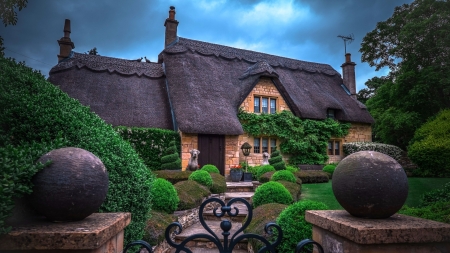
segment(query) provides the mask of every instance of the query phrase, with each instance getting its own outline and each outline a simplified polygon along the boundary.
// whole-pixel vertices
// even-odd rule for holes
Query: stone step
[[[251,197],[254,195],[254,192],[226,192],[225,195],[225,202],[228,202],[230,199],[235,198],[243,198],[250,202]]]
[[[190,236],[195,235],[202,234],[209,234],[203,227],[200,222],[199,222],[185,229],[179,234],[175,236],[175,243],[179,244],[184,240]],[[205,250],[213,250],[217,251],[216,245],[212,242],[206,239],[202,238],[197,238],[187,243],[186,246],[192,250],[195,249],[200,250],[204,249]],[[223,237],[222,232],[224,231],[220,227],[221,221],[215,221],[207,220],[206,223],[210,228],[217,236],[223,243]],[[244,239],[235,246],[233,250],[243,250],[247,251],[247,239]],[[230,231],[229,239],[238,229],[242,227],[242,224],[239,222],[232,222],[232,227]],[[197,252],[203,252],[202,250]]]
[[[253,182],[227,182],[227,192],[253,192],[254,190],[254,186]]]
[[[216,217],[213,212],[213,210],[205,211],[203,214],[204,219],[207,220],[214,220],[218,221],[226,219],[236,222],[242,222],[246,217],[248,213],[247,207],[243,203],[239,202],[232,204],[232,208],[236,207],[239,211],[237,216],[230,216],[226,214],[222,217]],[[220,209],[218,209],[216,213],[220,213]],[[233,209],[232,213],[235,213],[235,210]]]

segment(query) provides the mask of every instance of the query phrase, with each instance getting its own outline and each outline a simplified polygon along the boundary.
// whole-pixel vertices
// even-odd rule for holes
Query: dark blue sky
[[[411,0],[334,0],[260,1],[252,0],[238,1],[222,0],[218,1],[208,0],[193,1],[181,0],[135,0],[129,1],[107,0],[83,1],[59,0],[30,0],[27,7],[18,13],[18,22],[16,26],[0,27],[0,35],[4,38],[5,54],[20,61],[25,61],[28,66],[40,70],[46,77],[52,66],[56,65],[59,48],[57,41],[63,36],[64,19],[71,19],[71,39],[75,44],[75,52],[86,52],[96,46],[100,55],[120,58],[135,59],[145,56],[155,62],[158,54],[162,51],[164,42],[164,22],[168,15],[169,6],[176,6],[176,18],[179,22],[178,35],[182,37],[277,55],[302,60],[329,64],[341,73],[340,67],[344,60],[344,42],[336,36],[353,34],[355,40],[347,46],[347,52],[352,53],[352,59],[356,64],[357,90],[364,88],[364,82],[375,76],[386,75],[387,70],[376,71],[366,63],[361,63],[361,56],[358,51],[363,37],[375,28],[377,22],[383,21],[392,16],[394,7],[413,1]]]

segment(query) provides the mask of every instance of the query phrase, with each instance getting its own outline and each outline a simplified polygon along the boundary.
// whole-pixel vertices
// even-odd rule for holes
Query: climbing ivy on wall
[[[301,119],[292,114],[289,110],[274,114],[260,114],[248,113],[240,109],[238,113],[238,117],[242,125],[244,131],[254,136],[276,136],[280,142],[279,148],[282,153],[290,155],[289,163],[294,165],[303,164],[323,164],[328,160],[327,149],[328,140],[332,137],[342,137],[347,135],[350,127],[350,123],[341,123],[331,119],[319,120]]]

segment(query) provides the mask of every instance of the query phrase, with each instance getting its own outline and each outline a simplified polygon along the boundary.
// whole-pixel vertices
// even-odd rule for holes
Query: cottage
[[[289,109],[297,117],[320,120],[331,117],[343,122],[352,123],[348,136],[329,140],[329,162],[342,160],[342,144],[346,142],[361,141],[371,141],[371,125],[374,121],[364,105],[356,100],[355,65],[348,53],[343,68],[343,77],[330,65],[303,61],[220,45],[178,37],[177,32],[178,22],[175,18],[175,8],[171,7],[169,15],[164,24],[166,28],[164,50],[158,55],[158,63],[138,60],[128,60],[73,52],[74,45],[70,38],[70,21],[66,20],[64,28],[64,37],[59,40],[60,52],[57,65],[51,69],[49,80],[71,96],[89,107],[109,124],[138,127],[153,127],[176,130],[180,133],[182,142],[182,168],[186,167],[190,157],[189,149],[200,149],[199,164],[215,164],[223,175],[228,175],[230,167],[244,160],[240,147],[244,142],[248,142],[254,147],[248,159],[249,164],[261,164],[263,151],[270,152],[279,145],[279,140],[270,136],[251,136],[244,131],[237,117],[239,108],[255,113],[274,113]]]

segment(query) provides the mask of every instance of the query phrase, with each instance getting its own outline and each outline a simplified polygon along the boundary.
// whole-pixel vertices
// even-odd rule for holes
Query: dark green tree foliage
[[[0,18],[5,26],[10,25],[15,25],[17,22],[17,14],[16,10],[20,11],[24,8],[25,8],[27,4],[27,0],[0,0]],[[0,35],[0,57],[4,57],[3,39]]]
[[[64,142],[64,146],[78,147],[89,151],[96,155],[104,164],[108,172],[109,180],[108,194],[105,201],[100,208],[99,212],[131,212],[132,220],[130,224],[125,230],[125,243],[142,238],[145,225],[150,209],[151,201],[150,188],[154,177],[128,142],[124,141],[113,128],[76,100],[71,98],[54,85],[46,81],[44,76],[21,63],[17,63],[10,59],[0,58],[0,68],[2,72],[0,76],[0,125],[0,147],[6,147],[10,146],[18,148],[35,143],[48,145],[39,152],[30,152],[27,157],[23,157],[24,161],[17,161],[17,156],[9,161],[10,163],[25,164],[36,161],[39,157],[54,148],[51,144]],[[33,173],[36,169],[32,169],[28,172]]]
[[[171,147],[171,141],[175,140],[176,146],[178,147],[177,151],[180,152],[181,144],[180,135],[176,132],[171,130],[155,128],[144,128],[130,127],[118,126],[120,127],[115,127],[116,131],[126,140],[129,142],[139,155],[143,159],[146,166],[153,171],[160,170],[161,166],[161,157],[163,153],[167,148]]]
[[[365,82],[365,86],[368,88],[361,89],[357,94],[357,99],[361,102],[365,104],[366,104],[367,100],[375,95],[377,91],[377,89],[381,87],[386,81],[387,77],[383,76],[385,77],[374,77]]]
[[[161,158],[161,169],[164,170],[177,170],[181,169],[181,160],[178,152],[177,151],[176,143],[174,140],[169,143],[169,147],[165,150],[162,157]]]
[[[279,137],[280,142],[280,152],[291,155],[289,162],[291,164],[323,164],[328,160],[327,149],[328,141],[332,136],[341,137],[347,135],[350,127],[348,123],[343,124],[331,119],[319,120],[300,119],[287,110],[276,114],[259,114],[247,113],[240,109],[238,116],[243,127],[244,131],[254,136],[266,135]]]
[[[420,176],[443,177],[450,177],[450,109],[440,112],[435,118],[421,126],[415,133],[415,134],[408,149],[409,150],[408,155],[411,160],[419,166],[419,168],[413,172]]]
[[[99,55],[97,51],[97,48],[95,47],[86,52],[86,54],[93,55]]]
[[[422,0],[417,0],[412,3],[396,7],[391,18],[377,24],[376,28],[365,36],[361,45],[362,61],[367,62],[378,70],[387,66],[391,71],[389,79],[377,89],[376,94],[367,101],[367,106],[376,121],[375,132],[383,142],[395,145],[405,149],[418,127],[442,109],[450,108],[450,67],[448,63],[450,58],[450,36],[448,32],[450,28],[450,1]]]
[[[286,169],[286,165],[282,158],[280,151],[276,150],[277,151],[272,152],[271,157],[269,160],[269,164],[273,166],[277,171],[280,170],[284,170]]]

